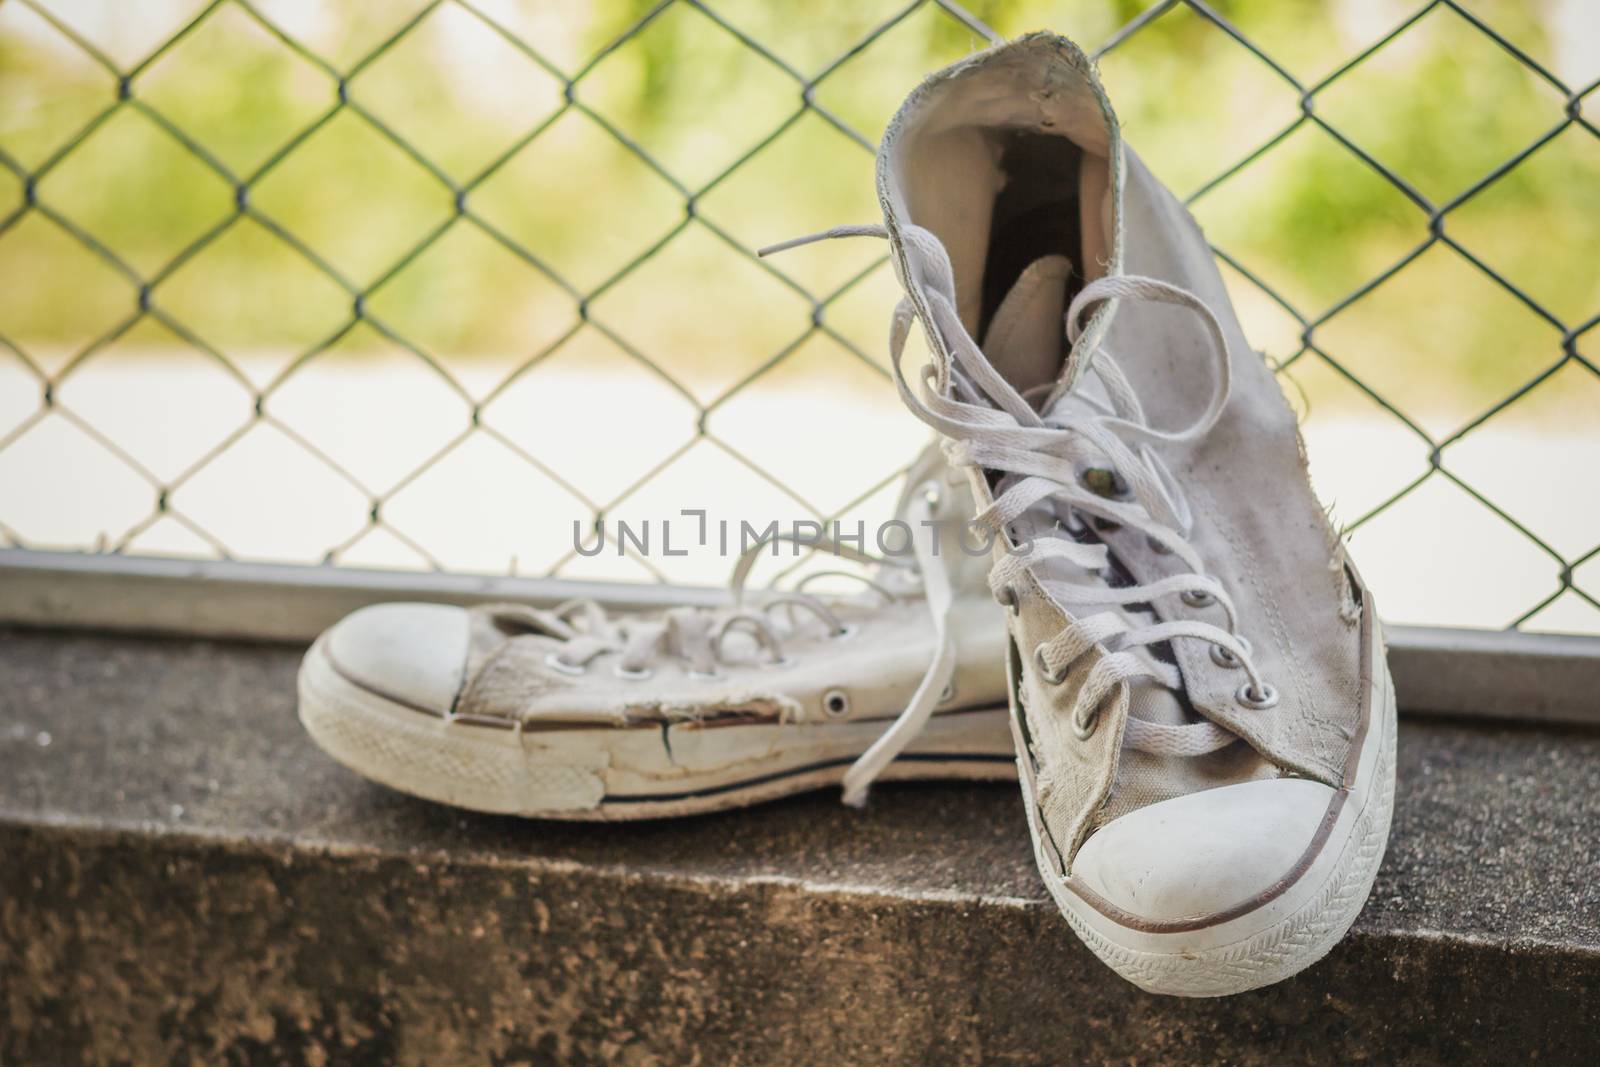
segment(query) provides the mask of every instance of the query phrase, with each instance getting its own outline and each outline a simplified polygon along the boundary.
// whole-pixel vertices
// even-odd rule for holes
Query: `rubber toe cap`
[[[1334,791],[1322,783],[1300,779],[1271,779],[1220,787],[1153,804],[1120,817],[1089,836],[1072,863],[1072,877],[1124,911],[1145,920],[1163,922],[1217,915],[1267,893],[1292,872],[1313,842],[1327,812]]]
[[[350,681],[384,697],[442,715],[451,710],[464,679],[468,651],[469,617],[466,610],[454,606],[417,603],[391,603],[370,606],[356,611],[335,625],[326,636],[326,649],[336,669]]]

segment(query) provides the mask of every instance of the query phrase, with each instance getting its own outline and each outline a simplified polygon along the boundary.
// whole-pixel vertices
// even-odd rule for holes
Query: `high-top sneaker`
[[[1386,842],[1393,801],[1395,707],[1374,605],[1310,489],[1295,419],[1269,369],[1247,346],[1206,243],[1191,217],[1122,142],[1111,106],[1086,55],[1063,37],[1038,33],[976,55],[927,79],[900,108],[880,146],[877,181],[885,226],[844,227],[820,236],[887,235],[906,296],[896,314],[891,344],[903,399],[945,438],[948,458],[969,471],[980,523],[996,540],[990,586],[1010,614],[1008,655],[1023,794],[1040,872],[1075,931],[1115,971],[1150,991],[1196,996],[1229,994],[1286,978],[1321,958],[1349,928],[1371,888]],[[913,389],[898,370],[911,318],[921,321],[934,359]]]
[[[782,592],[744,593],[744,577],[767,543],[754,545],[740,561],[726,607],[683,606],[650,616],[616,616],[587,601],[550,610],[507,604],[469,608],[419,603],[382,604],[358,610],[322,635],[304,658],[299,684],[301,721],[326,753],[370,779],[424,798],[475,810],[566,819],[636,819],[730,808],[841,782],[848,800],[859,804],[873,779],[1011,779],[1017,774],[1002,669],[1005,627],[984,581],[989,560],[960,545],[960,528],[973,507],[963,482],[931,447],[909,471],[898,513],[916,551],[887,560],[871,560],[846,544],[823,545],[870,567],[861,596],[824,598],[801,586]]]

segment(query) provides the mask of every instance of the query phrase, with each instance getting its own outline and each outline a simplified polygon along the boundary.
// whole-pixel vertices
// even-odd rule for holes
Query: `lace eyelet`
[[[642,668],[635,670],[625,668],[618,664],[613,671],[616,677],[632,681],[641,681],[651,679],[655,673],[652,668]]]
[[[856,624],[851,623],[849,624],[843,624],[836,630],[829,635],[831,639],[837,641],[847,641],[854,637],[857,633],[859,628]]]
[[[848,715],[850,708],[850,701],[848,695],[843,690],[835,689],[827,692],[823,699],[823,708],[828,717],[839,718]]]
[[[944,687],[939,696],[939,705],[947,704],[955,698],[956,694],[956,690],[954,681]]]
[[[1078,715],[1074,713],[1069,720],[1070,727],[1075,737],[1080,741],[1087,741],[1096,731],[1099,719],[1098,708],[1095,714],[1086,721],[1081,721]]]
[[[1191,590],[1182,591],[1180,598],[1185,605],[1194,608],[1206,608],[1214,605],[1217,601],[1213,594],[1200,590]]]
[[[714,670],[707,672],[703,672],[693,669],[689,669],[686,673],[689,678],[693,680],[706,681],[721,679],[723,675],[720,671]]]
[[[1041,645],[1035,647],[1034,662],[1042,680],[1049,684],[1059,686],[1064,682],[1067,676],[1068,666],[1064,664],[1057,673],[1051,673],[1043,654],[1045,645]]]
[[[1158,555],[1165,556],[1172,555],[1173,551],[1168,545],[1153,536],[1146,535],[1147,545],[1151,551]]]
[[[768,660],[762,663],[761,666],[768,669],[785,669],[794,666],[797,662],[794,658],[787,656],[781,656]]]
[[[1210,648],[1210,659],[1217,665],[1225,669],[1238,669],[1242,667],[1242,661],[1230,650],[1224,646],[1213,644]],[[1247,638],[1239,637],[1237,639],[1247,654],[1252,653],[1252,647]]]
[[[1275,706],[1279,700],[1279,694],[1277,689],[1269,683],[1262,682],[1262,691],[1257,693],[1252,683],[1247,682],[1239,688],[1235,695],[1235,701],[1242,706],[1254,710],[1264,710]]]
[[[1013,585],[1008,584],[993,593],[998,604],[1008,609],[1012,615],[1016,615],[1020,612],[1016,589]]]
[[[1081,485],[1090,492],[1105,499],[1124,500],[1131,498],[1132,494],[1131,485],[1114,469],[1095,467],[1086,467],[1078,471],[1078,479]]]
[[[560,673],[571,676],[580,676],[587,673],[587,665],[570,663],[562,658],[559,653],[551,652],[545,658],[545,665]]]

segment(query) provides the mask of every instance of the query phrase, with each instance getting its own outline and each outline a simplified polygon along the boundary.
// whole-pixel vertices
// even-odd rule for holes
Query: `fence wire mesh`
[[[881,58],[879,44],[907,34],[942,34],[955,55],[997,37],[986,21],[1016,31],[1014,5],[918,0],[887,10],[847,40],[797,50],[758,36],[740,4],[670,0],[639,8],[598,49],[575,46],[558,9],[518,20],[502,4],[439,0],[412,6],[361,47],[328,54],[271,0],[212,0],[192,8],[141,50],[112,49],[87,28],[79,5],[0,0],[0,18],[31,23],[29,42],[47,33],[90,65],[78,77],[94,87],[66,134],[23,141],[0,128],[0,260],[13,300],[0,299],[0,382],[0,544],[39,546],[23,518],[23,493],[69,492],[76,472],[53,470],[41,428],[67,423],[142,488],[85,548],[140,552],[151,529],[179,526],[198,551],[224,557],[258,554],[185,505],[185,489],[268,426],[356,494],[365,517],[351,526],[329,525],[316,554],[332,563],[352,559],[351,548],[381,531],[426,566],[454,565],[409,528],[395,501],[474,442],[487,439],[566,494],[592,525],[616,515],[696,448],[712,447],[821,522],[843,515],[892,483],[907,455],[886,456],[848,501],[822,500],[789,484],[782,466],[717,429],[712,417],[824,338],[848,357],[851,375],[887,376],[870,339],[838,324],[844,304],[878,292],[888,270],[879,249],[853,263],[842,279],[807,276],[804,262],[757,260],[750,247],[797,232],[782,208],[799,158],[770,192],[771,213],[758,233],[703,208],[710,198],[762,163],[786,135],[805,127],[830,152],[870,162],[881,111],[832,98],[832,86]],[[1304,373],[1355,392],[1421,456],[1413,469],[1398,461],[1344,523],[1357,532],[1430,483],[1446,482],[1538,554],[1549,581],[1520,584],[1501,621],[1520,626],[1558,601],[1600,608],[1599,528],[1553,538],[1536,519],[1520,518],[1516,477],[1483,479],[1453,460],[1463,442],[1542,387],[1581,396],[1598,380],[1596,290],[1554,300],[1542,279],[1520,280],[1458,231],[1457,218],[1555,147],[1592,163],[1600,128],[1586,112],[1600,81],[1572,84],[1470,4],[1430,0],[1365,35],[1368,43],[1315,79],[1239,22],[1231,4],[1168,0],[1151,5],[1113,5],[1099,20],[1124,20],[1094,49],[1116,93],[1122,55],[1131,69],[1185,58],[1137,49],[1174,18],[1223,37],[1254,66],[1245,90],[1285,106],[1262,105],[1226,167],[1192,170],[1218,151],[1152,150],[1131,120],[1128,135],[1165,176],[1188,167],[1186,197],[1208,227],[1245,311],[1279,319],[1270,356],[1290,379]],[[1380,58],[1403,52],[1420,27],[1447,20],[1454,40],[1491,46],[1473,62],[1517,72],[1545,97],[1508,151],[1476,144],[1473,159],[1502,152],[1455,189],[1420,179],[1371,146],[1360,111],[1348,123],[1326,113],[1324,101]],[[1336,329],[1407,273],[1445,253],[1450,292],[1442,307],[1387,309],[1382,314],[1456,316],[1477,300],[1509,300],[1522,310],[1504,341],[1521,353],[1516,380],[1494,379],[1495,393],[1461,416],[1419,416],[1373,358],[1351,358]],[[1246,212],[1262,162],[1291,152],[1311,130],[1331,149],[1311,162],[1354,169],[1347,183],[1405,204],[1383,209],[1407,221],[1379,259],[1348,265],[1338,291],[1286,281],[1219,238],[1204,210]],[[611,445],[646,457],[602,486],[574,478],[563,453],[581,443],[520,437],[484,412],[580,337],[597,335],[673,395],[686,431],[654,436],[650,426],[611,432]],[[381,477],[352,466],[280,403],[307,368],[334,357],[358,332],[402,353],[458,401],[454,427]],[[152,324],[220,368],[248,400],[236,420],[223,409],[192,415],[219,422],[208,445],[177,462],[153,463],[127,435],[103,431],[92,404],[74,404],[70,385],[106,353]],[[673,339],[619,324],[608,310],[657,282],[646,270],[689,240],[702,241],[772,288],[775,346],[710,388],[688,380]],[[601,270],[540,246],[537,228],[511,225],[486,205],[492,185],[534,160],[544,139],[574,127],[604,139],[620,165],[647,170],[656,199],[615,207],[640,243]],[[517,136],[488,150],[423,129],[369,88],[386,63],[445,16],[517,57],[535,88]],[[713,124],[739,145],[727,158],[679,150],[590,94],[622,51],[663,47],[651,37],[670,18],[676,37],[741,54],[740,81],[789,98],[775,124],[746,132],[737,101],[681,120]],[[504,272],[466,284],[500,286],[526,275],[571,312],[510,364],[477,381],[450,360],[448,332],[408,325],[403,297],[408,270],[452,241],[471,239],[503,251]],[[170,297],[215,248],[249,229],[336,291],[341,313],[266,374],[245,369],[246,356],[220,339],[228,307],[192,312]],[[306,233],[269,194],[273,181],[335,126],[369,140],[371,153],[399,152],[433,204],[432,214],[364,217],[384,240],[353,257],[324,226]],[[242,150],[239,131],[210,124],[170,70],[179,52],[232,33],[290,55],[325,97],[290,127],[259,132],[265,148]],[[116,233],[96,232],[72,198],[116,198],[121,173],[112,130],[131,113],[156,130],[176,168],[200,169],[226,207],[197,227],[171,227],[161,248],[126,249]],[[109,267],[111,298],[84,297],[91,333],[46,356],[30,339],[14,304],[30,295],[30,258],[5,255],[25,229],[33,240],[66,241],[93,260],[73,276],[36,281],[59,291]],[[653,55],[633,94],[694,74],[695,56]],[[1600,215],[1595,186],[1572,188],[1564,208],[1580,227]],[[521,570],[569,574],[576,553],[558,546]],[[346,182],[352,211],[364,207],[359,178],[314,171],[309,189]],[[148,229],[165,226],[160,205],[128,201]],[[1566,484],[1593,495],[1594,469],[1568,471]],[[35,472],[33,482],[4,474],[8,459]],[[1569,269],[1593,274],[1592,246]],[[31,75],[19,66],[1,74],[13,88]],[[1307,246],[1298,253],[1313,260],[1334,250]],[[637,559],[644,573],[664,577],[651,559]],[[294,318],[290,297],[274,313]]]

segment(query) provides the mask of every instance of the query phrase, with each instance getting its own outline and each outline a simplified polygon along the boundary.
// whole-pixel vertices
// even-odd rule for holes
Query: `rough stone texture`
[[[0,632],[0,1064],[155,1063],[939,1062],[976,1060],[1301,1061],[1596,1061],[1600,1043],[1600,734],[1406,722],[1400,735],[1401,788],[1393,841],[1372,900],[1347,942],[1307,974],[1264,991],[1207,1003],[1151,997],[1121,982],[1077,943],[1038,885],[1013,787],[883,786],[863,814],[825,794],[674,823],[587,827],[467,815],[373,787],[326,760],[303,736],[292,713],[298,649],[193,641]]]

